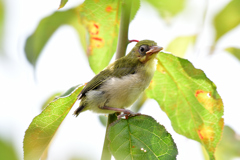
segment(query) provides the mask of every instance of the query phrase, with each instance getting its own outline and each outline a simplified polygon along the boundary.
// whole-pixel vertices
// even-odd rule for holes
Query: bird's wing
[[[124,63],[124,58],[122,59],[120,59],[111,64],[105,69],[98,74],[89,82],[87,84],[83,89],[80,94],[79,93],[78,99],[81,99],[88,91],[96,89],[103,83],[109,79],[113,77],[117,77],[119,78],[126,75],[130,74],[134,74],[136,69],[136,64],[132,63],[128,63],[123,65],[120,63]]]

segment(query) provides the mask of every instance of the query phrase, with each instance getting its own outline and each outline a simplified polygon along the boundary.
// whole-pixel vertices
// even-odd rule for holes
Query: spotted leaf
[[[195,140],[199,142],[205,147],[208,152],[210,159],[214,159],[214,154],[216,147],[219,142],[221,138],[223,127],[223,104],[221,98],[217,92],[216,87],[213,82],[208,79],[202,70],[194,68],[194,67],[188,60],[176,57],[162,52],[158,54],[158,60],[157,69],[154,76],[149,88],[147,90],[147,96],[156,100],[159,104],[162,110],[167,114],[171,121],[173,127],[176,132],[189,138]]]
[[[86,45],[87,50],[86,51],[88,58],[90,66],[95,73],[97,73],[107,66],[112,57],[116,50],[117,43],[120,19],[120,0],[100,0],[102,1],[85,0],[83,4],[79,6],[79,11],[80,23],[84,25],[87,33],[86,41],[87,47]]]

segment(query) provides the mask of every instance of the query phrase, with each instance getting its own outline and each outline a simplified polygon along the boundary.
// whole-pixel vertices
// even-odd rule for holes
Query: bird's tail
[[[84,96],[83,98],[81,93],[80,95],[79,93],[78,98],[79,99],[81,99],[81,101],[78,108],[74,111],[73,115],[77,117],[80,113],[80,112],[84,111],[82,110],[86,107],[86,103],[85,100],[86,102],[86,97]]]
[[[86,106],[81,105],[74,111],[73,115],[77,117],[80,113],[85,107]]]

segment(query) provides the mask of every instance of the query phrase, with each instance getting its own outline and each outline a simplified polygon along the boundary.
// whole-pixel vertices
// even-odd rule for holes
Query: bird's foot
[[[130,117],[137,116],[138,115],[142,115],[140,113],[136,113],[129,110],[120,108],[115,108],[106,106],[102,106],[104,107],[100,107],[102,108],[100,109],[111,110],[118,112],[123,112],[123,114],[118,115],[117,118],[119,119],[125,116],[126,120],[127,119]]]
[[[117,118],[120,119],[125,116],[126,120],[127,119],[130,117],[141,115],[141,113],[136,113],[129,110],[124,109],[123,114],[118,115]]]

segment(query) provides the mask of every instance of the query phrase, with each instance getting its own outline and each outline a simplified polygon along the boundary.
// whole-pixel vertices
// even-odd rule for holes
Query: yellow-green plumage
[[[113,108],[120,108],[122,109],[128,107],[134,103],[139,96],[148,86],[154,74],[156,66],[155,58],[157,54],[162,48],[157,46],[155,42],[148,40],[145,40],[138,42],[128,55],[117,60],[108,66],[102,71],[93,78],[84,88],[79,95],[79,99],[81,99],[80,105],[78,109],[73,113],[77,116],[81,112],[87,110],[91,110],[98,113],[113,113],[119,110]],[[151,53],[153,47],[157,48],[156,52]],[[144,53],[142,52],[143,48],[145,49]],[[105,108],[108,107],[108,109]]]

